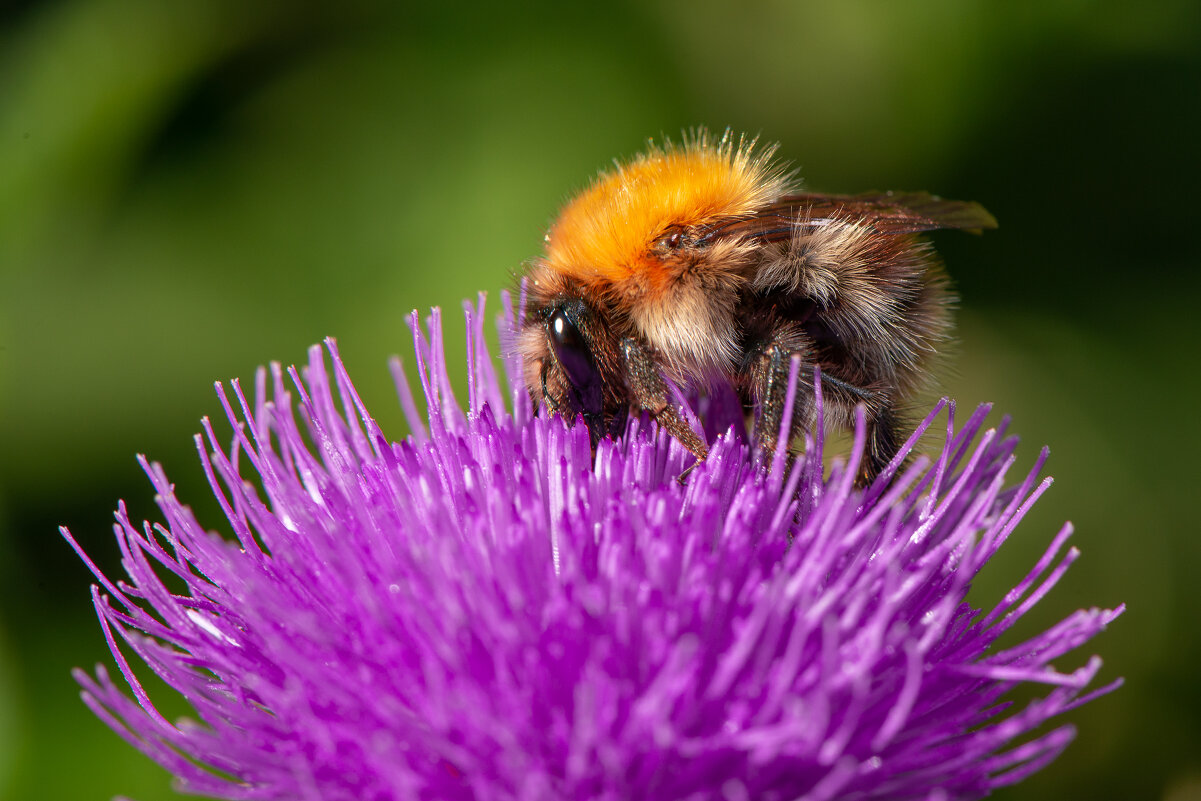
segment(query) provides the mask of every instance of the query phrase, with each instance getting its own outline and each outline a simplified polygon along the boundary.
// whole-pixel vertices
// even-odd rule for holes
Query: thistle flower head
[[[824,474],[820,432],[793,463],[760,470],[750,457],[737,404],[718,394],[701,402],[699,416],[713,444],[710,458],[678,483],[692,457],[652,423],[636,420],[618,441],[602,441],[593,456],[587,430],[533,411],[523,388],[498,378],[484,344],[482,303],[468,309],[468,395],[465,410],[451,391],[436,310],[424,330],[412,319],[423,412],[396,364],[398,392],[414,433],[401,442],[387,440],[356,393],[332,340],[310,352],[306,369],[259,371],[252,394],[236,383],[218,392],[234,431],[227,445],[207,421],[196,447],[232,536],[207,531],[178,499],[160,465],[142,462],[158,494],[162,524],[136,526],[121,504],[115,529],[128,580],[115,582],[96,569],[95,607],[122,677],[77,672],[86,704],[118,733],[174,774],[185,791],[227,799],[851,799],[977,798],[1053,760],[1074,735],[1070,726],[1043,724],[1115,685],[1087,691],[1101,664],[1096,657],[1065,673],[1050,665],[1097,633],[1122,610],[1084,610],[1006,650],[994,643],[1049,591],[1076,556],[1066,525],[1027,576],[993,606],[977,610],[964,601],[972,580],[1050,483],[1037,477],[1046,456],[1007,489],[1015,442],[1000,428],[983,431],[986,408],[959,424],[952,404],[939,403],[904,447],[907,455],[923,432],[946,423],[942,450],[860,492],[853,482],[865,430],[860,424],[850,459]],[[195,717],[169,721],[134,675],[141,661],[191,705]],[[1006,697],[1027,684],[1034,700],[1015,705]],[[503,328],[515,319],[506,296]]]

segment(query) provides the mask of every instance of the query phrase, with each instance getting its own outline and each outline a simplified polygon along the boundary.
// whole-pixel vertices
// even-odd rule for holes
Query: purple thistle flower
[[[790,467],[754,468],[737,404],[718,394],[698,407],[713,451],[682,486],[676,479],[692,458],[655,425],[635,419],[620,441],[602,441],[593,460],[587,429],[534,413],[520,381],[499,381],[483,341],[483,300],[467,310],[469,382],[466,414],[451,392],[436,309],[422,334],[414,312],[411,322],[426,411],[422,414],[396,362],[399,397],[414,433],[399,444],[387,441],[356,393],[330,339],[331,371],[315,346],[304,371],[259,370],[253,395],[217,388],[235,433],[225,448],[207,420],[196,447],[237,541],[206,531],[176,497],[161,467],[142,459],[166,523],[136,527],[120,505],[115,530],[129,582],[113,582],[64,534],[97,575],[94,605],[124,682],[76,671],[86,704],[115,731],[177,776],[184,791],[230,799],[867,799],[974,799],[1043,767],[1072,740],[1073,728],[1042,724],[1119,684],[1087,692],[1101,660],[1061,673],[1050,663],[1092,638],[1122,610],[1082,610],[1016,646],[998,651],[993,644],[1051,589],[1076,556],[1066,525],[1028,575],[992,609],[976,610],[964,601],[972,580],[1051,481],[1037,479],[1046,451],[1016,488],[1004,488],[1017,440],[983,428],[985,407],[957,428],[953,404],[939,403],[906,444],[903,454],[947,411],[945,444],[933,464],[920,457],[861,492],[852,483],[865,442],[861,423],[850,459],[823,476],[821,434]],[[193,706],[197,720],[168,721],[142,689],[127,653],[144,663]],[[1024,707],[1005,699],[1019,685],[1036,689]],[[507,295],[502,328],[515,320]]]

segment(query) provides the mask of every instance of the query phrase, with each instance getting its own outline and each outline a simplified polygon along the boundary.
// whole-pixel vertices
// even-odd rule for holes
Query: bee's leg
[[[865,486],[871,483],[888,465],[897,454],[900,449],[902,442],[898,432],[898,421],[892,404],[886,401],[876,403],[874,410],[869,405],[868,440],[867,447],[860,470],[859,485]]]
[[[753,396],[759,407],[759,414],[754,427],[753,438],[759,454],[765,464],[770,464],[776,448],[783,421],[791,368],[791,357],[795,354],[803,357],[803,353],[792,350],[779,343],[770,343],[760,349],[750,366],[750,377]],[[804,389],[805,375],[798,375],[798,391],[794,393],[791,427],[792,431],[807,419],[813,391]]]
[[[638,408],[648,411],[656,420],[666,430],[701,462],[708,456],[708,446],[701,437],[696,434],[670,402],[669,392],[650,351],[634,338],[626,338],[621,341],[621,351],[626,370],[626,380],[633,397],[633,404]]]
[[[897,416],[892,402],[887,393],[858,387],[822,373],[823,396],[826,409],[836,411],[834,417],[841,426],[851,429],[855,424],[854,409],[859,406],[865,409],[866,435],[866,448],[862,458],[856,483],[860,486],[867,486],[884,470],[900,449],[901,441],[898,434]]]
[[[551,413],[559,412],[558,405],[554,400],[547,387],[547,377],[550,367],[549,361],[543,361],[540,372],[541,390],[541,399],[534,402],[535,408],[543,400]]]
[[[750,377],[753,396],[760,409],[754,432],[754,440],[763,461],[769,463],[775,451],[782,426],[791,368],[791,356],[802,356],[802,371],[797,377],[797,389],[794,394],[790,436],[798,434],[801,428],[812,421],[814,396],[811,373],[807,374],[803,348],[790,348],[778,342],[772,342],[760,348],[750,366]],[[895,412],[887,394],[858,387],[822,372],[821,376],[825,417],[831,424],[846,427],[854,425],[854,408],[861,405],[866,410],[867,446],[856,482],[861,486],[867,486],[888,464],[900,449]]]

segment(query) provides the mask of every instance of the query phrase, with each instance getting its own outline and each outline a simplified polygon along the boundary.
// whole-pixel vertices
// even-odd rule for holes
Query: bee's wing
[[[754,216],[720,225],[709,233],[713,236],[741,235],[765,241],[780,241],[790,239],[799,230],[813,230],[835,222],[866,225],[883,234],[908,234],[940,229],[957,229],[975,232],[998,227],[995,218],[977,202],[946,200],[926,192],[875,192],[857,195],[835,195],[806,193],[783,196]]]
[[[774,213],[814,220],[830,219],[851,220],[871,225],[880,233],[915,233],[939,229],[957,229],[977,232],[998,227],[995,218],[977,202],[948,200],[926,192],[884,192],[853,195],[798,194],[782,197],[774,205]]]

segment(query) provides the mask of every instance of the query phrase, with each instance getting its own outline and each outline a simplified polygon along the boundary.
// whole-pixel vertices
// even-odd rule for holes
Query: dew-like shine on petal
[[[754,467],[737,401],[716,392],[695,407],[713,450],[682,486],[676,479],[693,458],[653,422],[633,419],[624,436],[591,450],[587,428],[534,412],[521,384],[499,378],[485,345],[483,301],[468,308],[467,405],[452,393],[437,310],[423,328],[412,318],[419,394],[393,365],[400,401],[414,433],[394,442],[380,430],[357,394],[332,341],[311,350],[304,370],[260,370],[250,394],[236,382],[218,390],[233,432],[227,443],[207,421],[196,447],[227,522],[222,536],[205,529],[180,500],[159,465],[142,461],[157,492],[163,523],[137,526],[120,505],[115,530],[127,578],[110,581],[80,552],[100,581],[92,597],[121,677],[77,671],[85,702],[115,731],[173,773],[186,791],[228,799],[827,799],[976,798],[1041,768],[1068,744],[1074,731],[1057,717],[1118,683],[1089,691],[1101,661],[1077,658],[1066,670],[1051,667],[1106,626],[1122,610],[1082,610],[1004,650],[994,643],[1049,591],[1076,556],[1066,526],[1027,576],[993,606],[976,610],[965,601],[972,581],[1050,482],[1038,479],[1046,454],[1013,483],[1015,438],[985,426],[986,408],[959,422],[953,404],[941,403],[925,418],[903,453],[926,431],[943,439],[932,461],[918,456],[861,492],[852,483],[864,433],[860,425],[851,458],[824,474],[820,435],[790,466]],[[148,668],[188,701],[195,713],[187,720],[165,719],[136,677]],[[1019,686],[1035,687],[1020,708],[1006,699]],[[506,296],[502,336],[515,317]]]

